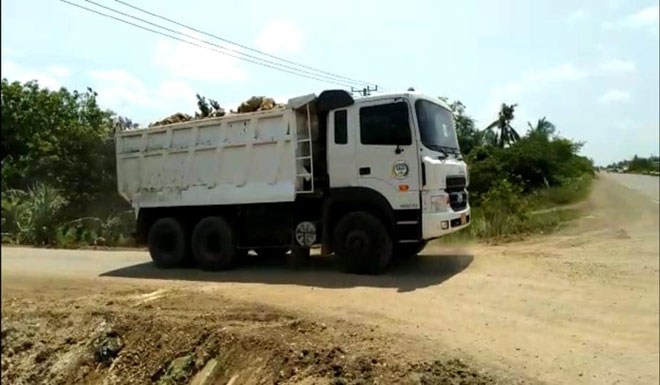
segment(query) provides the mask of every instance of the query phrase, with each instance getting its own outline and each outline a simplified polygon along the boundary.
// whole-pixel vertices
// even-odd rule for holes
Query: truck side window
[[[334,140],[336,144],[347,144],[347,111],[345,110],[334,111]]]
[[[369,145],[408,145],[412,144],[412,140],[409,123],[409,116],[407,102],[397,102],[393,103],[360,108],[360,139],[362,144]]]

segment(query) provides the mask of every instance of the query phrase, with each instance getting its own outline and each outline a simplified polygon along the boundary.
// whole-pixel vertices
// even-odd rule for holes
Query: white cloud
[[[188,79],[211,81],[235,81],[247,78],[247,72],[239,66],[239,59],[209,50],[210,49],[225,52],[220,48],[196,41],[192,42],[207,48],[198,47],[182,42],[174,43],[167,40],[162,40],[157,43],[154,62],[168,71],[170,76]],[[183,30],[184,34],[199,37],[194,31]],[[234,46],[218,44],[223,47],[235,50],[240,50]],[[232,51],[227,54],[236,55]]]
[[[518,98],[523,93],[533,90],[539,90],[551,83],[566,81],[572,81],[581,79],[587,76],[586,72],[577,68],[569,63],[560,66],[537,71],[528,72],[524,74],[519,80],[512,82],[500,87],[495,87],[491,92],[496,99],[503,100],[510,100]]]
[[[303,34],[300,28],[290,23],[279,20],[270,20],[265,26],[256,41],[257,46],[264,51],[271,53],[280,52],[297,52],[302,48],[303,40]]]
[[[585,78],[589,76],[587,72],[577,67],[570,63],[566,63],[558,66],[535,71],[530,71],[523,74],[519,79],[491,89],[489,102],[485,104],[483,109],[476,115],[479,124],[484,125],[489,123],[495,119],[497,112],[500,108],[501,103],[518,103],[524,96],[534,93],[543,93],[549,87],[558,84],[577,81]],[[521,122],[525,122],[532,119],[530,112],[520,107],[516,109],[516,121]]]
[[[50,73],[56,76],[63,77],[68,77],[70,76],[72,72],[69,68],[62,66],[51,66],[48,70]]]
[[[196,102],[196,94],[188,84],[182,81],[176,80],[167,80],[160,83],[158,90],[158,95],[164,99],[169,100],[182,101],[189,102],[191,106],[194,106]]]
[[[0,50],[2,57],[12,56],[15,57],[22,56],[24,52],[23,51],[14,49],[3,45]]]
[[[569,63],[567,63],[557,67],[528,73],[523,76],[523,79],[529,82],[533,82],[545,84],[545,83],[558,81],[575,80],[581,79],[587,76],[586,72],[577,68]]]
[[[1,68],[2,76],[10,81],[16,81],[25,82],[33,80],[36,80],[40,86],[53,90],[58,90],[61,86],[60,81],[52,74],[45,72],[32,70],[24,67],[12,61],[2,61]]]
[[[103,107],[108,108],[121,115],[128,116],[134,116],[135,111],[140,111],[142,115],[148,110],[151,117],[161,118],[176,112],[190,113],[195,110],[197,101],[192,87],[186,82],[179,79],[162,81],[154,86],[145,84],[126,70],[116,69],[96,70],[86,72],[92,80],[92,86],[98,93],[99,102]],[[147,125],[148,121],[137,120],[142,125]]]
[[[607,72],[619,73],[634,72],[637,70],[636,64],[634,62],[630,61],[616,59],[612,59],[604,63],[600,66],[601,70]]]
[[[632,14],[625,18],[616,22],[607,22],[603,24],[604,29],[627,28],[637,29],[640,28],[648,28],[653,32],[657,34],[660,17],[660,8],[658,5],[654,5],[641,10],[636,13]]]
[[[659,23],[660,15],[659,17],[660,7],[657,5],[646,8],[628,17],[625,22],[625,25],[632,27],[636,27],[657,26]]]
[[[99,95],[99,103],[112,109],[121,110],[133,105],[146,106],[152,106],[156,104],[154,100],[149,97],[146,87],[137,79],[128,72],[124,70],[94,70],[88,71],[88,75],[95,81],[95,88]]]
[[[598,98],[601,103],[623,103],[627,102],[631,99],[631,95],[626,91],[618,90],[612,89],[614,90],[609,90]]]
[[[566,21],[572,24],[588,21],[590,19],[590,15],[586,10],[582,9],[577,9],[567,16]]]

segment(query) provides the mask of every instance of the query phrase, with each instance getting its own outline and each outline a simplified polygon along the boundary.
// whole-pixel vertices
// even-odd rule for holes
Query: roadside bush
[[[505,179],[501,179],[496,181],[488,192],[484,194],[481,209],[483,213],[483,224],[477,224],[476,229],[478,237],[498,237],[505,234],[514,233],[527,216],[526,203],[522,196],[523,187],[517,184],[514,184]]]
[[[3,194],[2,203],[2,213],[3,241],[14,243],[27,243],[37,245],[46,245],[52,243],[56,232],[58,215],[67,202],[58,189],[46,184],[38,183],[27,191],[17,190],[9,190]]]
[[[94,217],[79,218],[62,224],[58,227],[55,238],[55,245],[64,248],[71,248],[79,246],[129,246],[135,244],[131,235],[135,227],[135,219],[132,211],[126,211],[116,215],[111,215],[104,220]]]
[[[65,222],[60,219],[67,202],[59,190],[47,184],[39,183],[26,191],[16,189],[4,191],[2,198],[2,243],[25,244],[30,244],[39,246],[54,245],[61,247],[74,247],[82,245],[101,245],[124,246],[133,244],[132,234],[135,224],[135,220],[132,211],[125,211],[119,214],[110,215],[104,220],[94,217],[81,218]]]
[[[556,205],[564,205],[579,202],[587,197],[591,189],[593,177],[588,174],[583,174],[576,178],[559,178],[559,185],[548,188],[535,190],[529,197],[531,208],[536,209],[544,208]]]
[[[504,179],[514,184],[519,184],[523,189],[523,193],[528,194],[540,189],[571,184],[585,176],[592,177],[594,174],[592,161],[577,154],[582,145],[563,138],[548,138],[537,134],[526,136],[509,147],[501,148],[490,146],[481,147],[473,151],[467,158],[470,174],[470,192],[473,205],[478,205],[482,203],[484,194],[490,191],[497,181]]]

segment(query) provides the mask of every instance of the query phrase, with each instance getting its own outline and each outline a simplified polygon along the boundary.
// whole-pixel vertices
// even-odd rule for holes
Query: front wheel
[[[333,241],[335,252],[343,269],[348,272],[363,274],[379,274],[389,265],[392,255],[393,248],[391,238],[386,228],[380,219],[367,212],[360,211],[347,214],[335,226]]]

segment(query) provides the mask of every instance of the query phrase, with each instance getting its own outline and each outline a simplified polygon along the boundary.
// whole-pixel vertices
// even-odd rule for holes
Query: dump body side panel
[[[186,122],[157,128],[124,132],[117,135],[118,191],[137,208],[183,206],[222,205],[294,201],[296,194],[296,133],[295,115],[291,109],[285,109]]]

